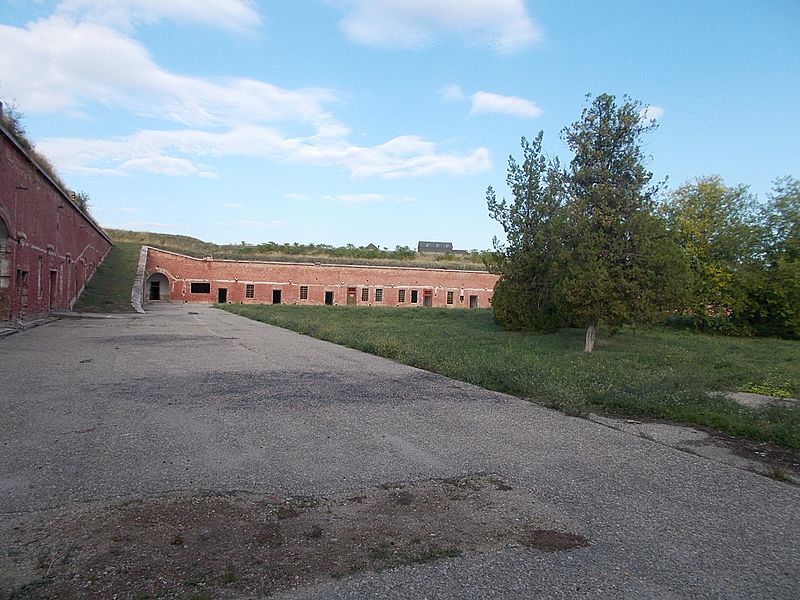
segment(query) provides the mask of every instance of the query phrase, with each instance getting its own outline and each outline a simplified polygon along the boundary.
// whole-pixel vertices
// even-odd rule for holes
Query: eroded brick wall
[[[144,301],[148,300],[151,284],[161,275],[166,276],[169,301],[212,303],[222,300],[234,303],[270,304],[275,301],[285,304],[347,304],[387,306],[424,306],[427,302],[434,307],[489,307],[497,276],[487,272],[416,268],[240,261],[198,259],[150,248],[147,256]]]
[[[19,146],[0,124],[0,320],[31,319],[46,315],[51,310],[70,309],[112,244],[102,230],[84,216],[63,190],[59,187],[37,166],[28,153]]]

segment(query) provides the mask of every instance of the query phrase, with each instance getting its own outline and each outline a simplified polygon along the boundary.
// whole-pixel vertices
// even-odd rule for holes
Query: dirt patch
[[[761,468],[754,470],[760,474],[764,474],[787,483],[800,484],[800,451],[763,442],[757,442],[741,438],[737,438],[718,432],[709,430],[708,434],[716,445],[726,448],[735,455],[759,464]]]
[[[305,497],[281,498],[240,493],[198,496],[176,495],[109,504],[83,505],[76,508],[23,515],[3,526],[2,537],[7,542],[0,558],[0,589],[4,598],[130,598],[167,597],[207,598],[246,594],[263,595],[362,572],[433,561],[511,545],[550,553],[588,546],[589,541],[542,511],[531,494],[514,490],[507,482],[487,474],[452,479],[393,484],[337,498]]]

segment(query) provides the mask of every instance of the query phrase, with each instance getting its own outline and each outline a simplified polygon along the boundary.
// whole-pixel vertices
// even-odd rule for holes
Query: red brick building
[[[490,307],[493,288],[499,276],[483,271],[474,271],[422,268],[304,263],[266,262],[198,259],[149,247],[147,253],[143,299],[209,303],[218,302],[266,304],[344,304],[378,306]]]
[[[38,165],[35,159],[0,122],[0,321],[28,320],[47,315],[51,309],[70,309],[112,245],[102,229],[85,216],[73,202],[71,196]]]

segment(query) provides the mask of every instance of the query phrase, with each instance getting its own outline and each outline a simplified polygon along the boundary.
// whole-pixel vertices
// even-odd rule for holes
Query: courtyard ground
[[[585,419],[571,417],[525,401],[205,307],[158,304],[147,315],[121,315],[106,319],[62,320],[0,339],[0,438],[0,590],[10,597],[117,597],[440,598],[528,597],[537,598],[794,598],[800,578],[800,488]]]

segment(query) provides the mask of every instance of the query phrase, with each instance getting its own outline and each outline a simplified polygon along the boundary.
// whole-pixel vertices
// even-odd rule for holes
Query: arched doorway
[[[8,230],[4,221],[0,217],[0,321],[10,320],[10,293],[12,266],[11,254],[12,250],[12,245]]]
[[[169,285],[166,276],[161,273],[154,273],[146,279],[144,293],[147,301],[164,301],[169,299]]]

